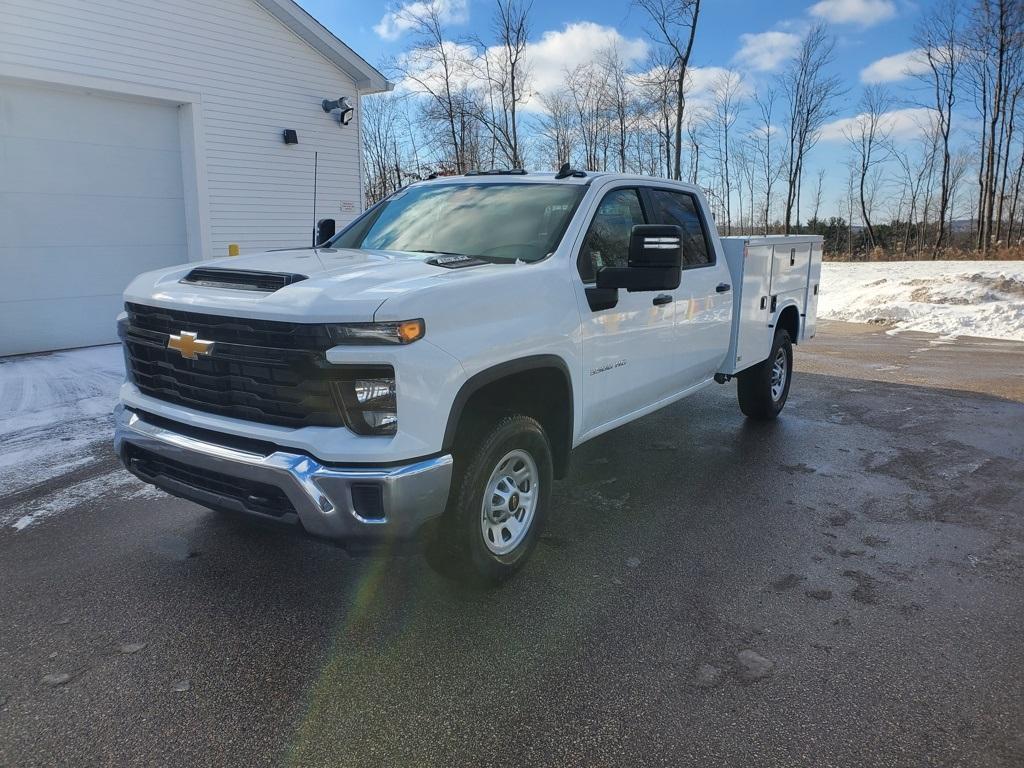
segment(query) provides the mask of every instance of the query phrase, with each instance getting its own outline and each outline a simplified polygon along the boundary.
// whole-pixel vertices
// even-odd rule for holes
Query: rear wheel
[[[739,373],[737,393],[741,411],[749,418],[762,420],[775,419],[786,403],[792,378],[792,365],[793,359],[792,344],[789,334],[786,330],[780,329],[776,332],[768,359],[759,364]]]
[[[492,427],[482,430],[477,438],[467,438],[456,452],[456,473],[448,506],[437,534],[440,538],[437,548],[445,559],[453,558],[459,574],[472,580],[495,584],[508,579],[524,564],[536,543],[547,510],[553,478],[553,466],[550,445],[541,424],[521,414],[501,417]]]

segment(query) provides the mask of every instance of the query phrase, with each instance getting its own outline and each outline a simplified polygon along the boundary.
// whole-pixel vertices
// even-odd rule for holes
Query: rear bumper
[[[396,466],[376,467],[330,467],[307,455],[278,450],[270,453],[238,449],[150,423],[134,412],[119,404],[115,409],[115,449],[128,470],[140,478],[172,494],[209,507],[243,512],[256,517],[300,525],[313,535],[336,539],[411,538],[423,524],[444,512],[451,480],[453,457],[446,455]]]

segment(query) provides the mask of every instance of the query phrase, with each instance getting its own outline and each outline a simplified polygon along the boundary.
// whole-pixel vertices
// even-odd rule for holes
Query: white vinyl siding
[[[238,243],[244,251],[309,244],[314,218],[331,217],[344,224],[361,210],[358,119],[344,127],[320,109],[320,100],[345,95],[358,107],[358,93],[350,78],[251,0],[3,0],[3,20],[0,24],[0,77],[7,67],[25,66],[199,95],[199,103],[192,105],[200,139],[198,166],[206,192],[205,221],[210,247],[206,257],[227,255],[228,243]],[[313,213],[313,152],[319,151],[318,207]],[[298,131],[299,145],[284,145],[281,134],[286,127]]]

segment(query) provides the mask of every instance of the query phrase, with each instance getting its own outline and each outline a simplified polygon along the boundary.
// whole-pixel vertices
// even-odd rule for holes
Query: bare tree
[[[732,222],[731,210],[732,190],[730,171],[731,134],[742,110],[740,95],[742,82],[740,76],[732,70],[727,70],[715,78],[712,85],[713,101],[707,120],[715,141],[715,164],[721,185],[720,195],[724,206],[725,229],[727,234],[731,234]]]
[[[545,113],[538,120],[540,137],[548,153],[549,165],[552,169],[557,169],[561,164],[572,160],[574,153],[574,139],[573,104],[568,94],[561,90],[553,93],[543,94],[539,97]]]
[[[634,0],[637,6],[646,12],[654,28],[651,34],[670,52],[669,70],[674,80],[674,156],[671,179],[681,179],[681,155],[687,72],[692,51],[699,17],[701,0]]]
[[[412,31],[414,42],[410,51],[395,62],[394,67],[400,75],[415,85],[430,100],[423,113],[429,118],[442,123],[447,146],[442,164],[450,162],[455,172],[461,173],[467,170],[465,144],[471,139],[468,121],[476,109],[466,84],[470,67],[462,45],[446,40],[441,3],[437,0],[431,1],[406,5],[400,12],[402,18]]]
[[[980,145],[978,212],[978,245],[984,255],[988,254],[1001,229],[1002,208],[1000,190],[1012,137],[1012,110],[1014,106],[1014,94],[1019,92],[1021,78],[1024,74],[1022,59],[1024,52],[1024,4],[1019,0],[976,0],[964,40],[975,97],[983,124]]]
[[[664,163],[664,174],[666,178],[672,178],[674,166],[673,157],[675,111],[673,107],[675,81],[672,66],[672,56],[665,49],[658,49],[653,54],[646,69],[646,75],[640,78],[638,83],[643,90],[655,116],[655,124],[660,143],[659,153]]]
[[[799,188],[807,155],[817,142],[823,125],[836,114],[833,103],[841,91],[841,82],[838,77],[828,75],[827,70],[833,59],[834,39],[830,37],[824,24],[818,24],[811,28],[803,39],[797,53],[782,75],[782,88],[788,100],[786,165],[787,185],[784,225],[786,235],[792,232],[794,210],[799,207]]]
[[[476,66],[487,85],[488,108],[480,113],[497,151],[509,167],[518,168],[524,165],[520,142],[520,108],[529,98],[530,70],[525,56],[530,34],[529,15],[533,3],[520,0],[497,0],[492,25],[497,44],[490,46],[478,40],[477,45],[481,50]]]
[[[628,77],[620,53],[614,45],[602,51],[600,64],[604,70],[604,78],[608,85],[608,91],[606,95],[609,118],[614,122],[615,128],[619,172],[625,172],[627,165],[627,146],[629,138],[629,125],[633,98],[628,85]]]
[[[946,219],[950,204],[951,138],[953,115],[958,93],[960,71],[963,65],[963,54],[960,5],[957,0],[943,0],[926,12],[916,29],[914,39],[929,69],[918,77],[928,86],[931,98],[928,106],[935,111],[938,132],[941,139],[941,161],[938,218],[938,228],[933,247],[933,258],[937,258],[938,253],[945,243],[946,233]]]
[[[810,220],[816,223],[820,222],[819,216],[823,195],[823,190],[824,180],[828,170],[827,168],[820,168],[816,176],[816,183],[813,201],[813,212]]]
[[[584,166],[592,170],[603,170],[605,165],[602,151],[607,125],[604,114],[606,102],[607,83],[604,70],[585,63],[577,67],[566,75],[567,91],[573,111],[576,132],[582,146]]]
[[[764,234],[768,235],[770,223],[770,214],[772,203],[772,191],[782,172],[783,168],[773,150],[773,136],[777,130],[773,122],[777,91],[769,88],[762,94],[755,94],[754,101],[758,109],[759,116],[753,132],[754,147],[759,161],[759,178],[763,185],[762,190],[764,196],[763,215]]]
[[[861,217],[868,234],[869,247],[874,249],[878,244],[871,218],[871,208],[869,198],[873,201],[874,194],[868,195],[869,179],[878,166],[890,157],[890,140],[892,126],[886,115],[892,103],[888,93],[883,87],[871,85],[865,88],[861,102],[861,112],[854,119],[851,125],[844,129],[844,134],[851,148],[853,165],[858,178],[858,198]]]

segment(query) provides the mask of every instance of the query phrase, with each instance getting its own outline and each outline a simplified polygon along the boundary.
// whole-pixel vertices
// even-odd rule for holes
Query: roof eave
[[[377,93],[393,90],[394,86],[386,77],[362,58],[312,16],[292,0],[256,0],[254,1],[354,80],[356,86],[361,94]]]

